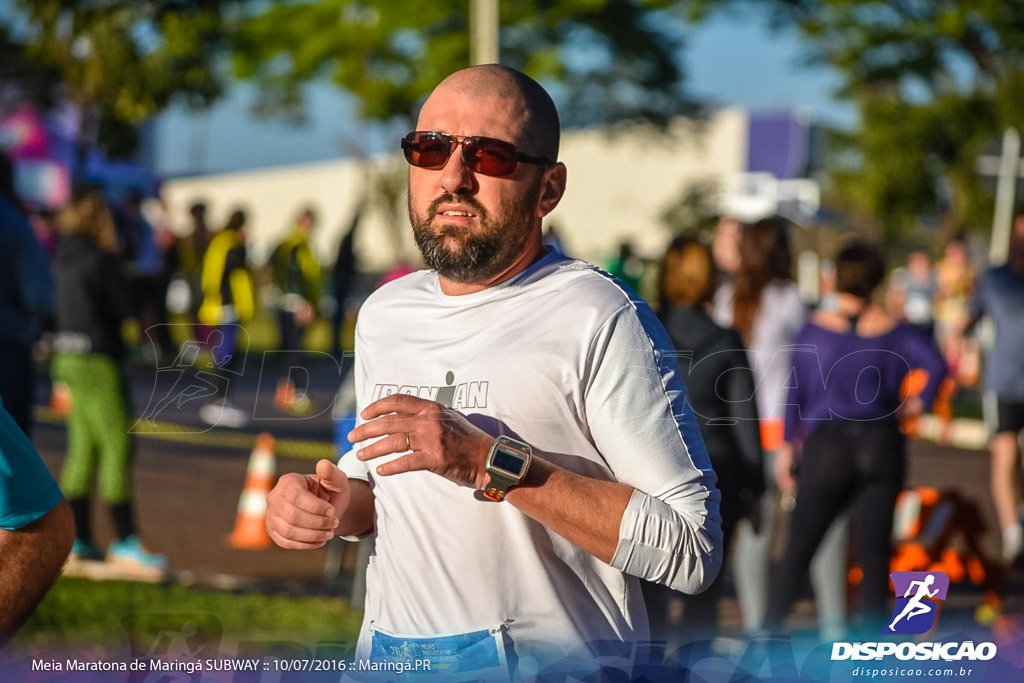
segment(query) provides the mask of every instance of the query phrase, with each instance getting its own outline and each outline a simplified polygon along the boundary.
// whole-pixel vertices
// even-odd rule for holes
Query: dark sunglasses
[[[457,146],[461,145],[463,162],[474,172],[492,176],[505,176],[514,172],[518,162],[548,165],[554,165],[554,161],[546,157],[528,155],[517,151],[513,144],[498,139],[476,136],[460,136],[437,132],[426,132],[418,131],[407,134],[401,141],[402,148],[409,164],[418,167],[430,169],[440,168],[445,165]]]

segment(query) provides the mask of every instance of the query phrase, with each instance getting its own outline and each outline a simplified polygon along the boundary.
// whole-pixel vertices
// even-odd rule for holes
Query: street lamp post
[[[1006,261],[1008,254],[1010,230],[1013,214],[1018,177],[1024,175],[1021,160],[1021,139],[1017,129],[1009,127],[1004,132],[1001,155],[997,157],[993,156],[978,157],[977,164],[978,171],[984,175],[997,175],[995,207],[989,257],[990,265],[1000,265]]]
[[[499,0],[470,0],[470,60],[473,65],[496,63],[500,62],[499,49]]]

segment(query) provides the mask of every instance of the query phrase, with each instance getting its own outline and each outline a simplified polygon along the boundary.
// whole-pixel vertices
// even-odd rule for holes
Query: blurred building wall
[[[568,250],[573,255],[597,262],[616,251],[619,243],[629,238],[640,255],[660,256],[670,234],[660,218],[664,211],[678,200],[689,184],[699,182],[723,183],[727,176],[744,171],[747,145],[747,112],[737,109],[727,109],[716,113],[703,126],[682,120],[673,125],[668,136],[657,136],[647,130],[611,134],[600,129],[573,131],[564,136],[560,156],[568,168],[567,192],[550,219],[557,222]]]

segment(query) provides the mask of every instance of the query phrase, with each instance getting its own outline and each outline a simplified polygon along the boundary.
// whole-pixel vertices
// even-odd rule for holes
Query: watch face
[[[527,461],[524,455],[509,449],[503,445],[496,448],[490,463],[493,468],[501,470],[509,474],[514,477],[520,477]]]

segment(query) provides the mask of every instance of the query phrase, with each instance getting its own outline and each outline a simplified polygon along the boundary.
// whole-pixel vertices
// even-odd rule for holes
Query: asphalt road
[[[229,394],[233,403],[256,417],[245,429],[210,428],[200,420],[197,412],[206,399],[186,397],[189,386],[203,386],[203,382],[171,370],[133,369],[132,380],[136,415],[146,417],[137,426],[134,478],[136,519],[142,538],[152,550],[167,555],[174,570],[185,573],[185,579],[215,584],[226,576],[290,582],[318,582],[323,579],[327,552],[323,550],[299,552],[275,548],[255,551],[231,549],[225,540],[233,528],[253,444],[258,433],[269,432],[278,440],[277,454],[276,472],[312,472],[317,458],[334,456],[331,410],[338,379],[329,362],[311,366],[312,411],[299,417],[274,410],[273,394],[277,379],[276,368],[262,372],[256,363],[234,380]],[[53,474],[58,475],[66,447],[66,430],[62,421],[53,417],[47,408],[38,407],[33,440]],[[98,544],[103,548],[113,533],[105,508],[94,499],[93,524]],[[169,395],[180,396],[185,391],[183,404],[172,403],[158,412],[152,408]]]

